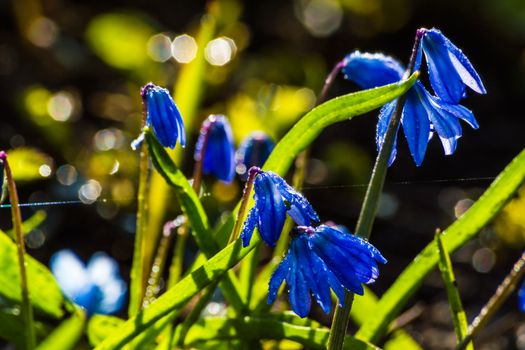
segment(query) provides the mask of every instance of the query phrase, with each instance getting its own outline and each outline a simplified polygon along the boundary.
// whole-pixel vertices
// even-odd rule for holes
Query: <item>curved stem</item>
[[[385,180],[388,167],[388,163],[392,150],[399,125],[406,94],[397,99],[396,106],[388,126],[383,143],[378,154],[367,189],[355,231],[355,234],[361,238],[368,239],[370,235],[374,221]],[[344,299],[342,305],[337,305],[334,315],[332,324],[332,328],[328,342],[328,349],[333,350],[338,349],[342,349],[349,320],[351,307],[353,300],[353,294],[346,289]],[[414,68],[419,48],[419,44],[424,33],[422,30],[417,30],[416,36],[407,72],[409,74]]]
[[[24,320],[25,327],[25,333],[26,349],[31,350],[35,348],[36,344],[36,337],[34,325],[34,317],[28,286],[25,256],[25,250],[24,237],[22,227],[22,222],[17,191],[15,182],[13,178],[9,164],[7,160],[7,156],[5,152],[0,152],[0,162],[2,162],[4,166],[11,205],[11,210],[13,226],[16,241],[20,276],[21,298],[22,303],[21,308],[22,316]]]

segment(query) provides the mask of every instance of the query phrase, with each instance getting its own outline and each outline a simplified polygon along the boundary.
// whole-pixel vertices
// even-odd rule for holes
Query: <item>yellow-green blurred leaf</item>
[[[45,178],[51,175],[53,163],[52,159],[49,156],[42,152],[33,148],[21,147],[8,152],[9,162],[15,181],[31,181]]]
[[[89,44],[97,55],[108,64],[116,68],[133,70],[139,68],[148,62],[147,49],[147,44],[148,40],[154,33],[153,29],[141,16],[127,13],[108,13],[95,17],[90,23],[86,32],[86,37]]]

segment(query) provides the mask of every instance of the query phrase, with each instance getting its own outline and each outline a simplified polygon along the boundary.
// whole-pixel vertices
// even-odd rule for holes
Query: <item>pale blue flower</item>
[[[95,313],[108,314],[115,313],[123,307],[127,288],[126,283],[121,279],[117,262],[104,253],[97,253],[88,261],[87,267],[71,250],[61,250],[53,255],[50,262],[51,270],[64,294],[68,297],[75,303],[85,308],[89,316]]]

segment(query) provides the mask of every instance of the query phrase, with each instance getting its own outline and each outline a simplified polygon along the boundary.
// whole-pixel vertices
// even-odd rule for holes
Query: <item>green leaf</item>
[[[326,102],[314,109],[303,117],[285,136],[277,145],[265,165],[265,169],[274,171],[280,174],[284,174],[297,154],[311,143],[320,132],[327,126],[375,109],[406,92],[417,80],[418,74],[414,73],[408,80],[381,87],[349,94]],[[98,349],[115,349],[124,345],[157,321],[171,312],[181,307],[196,294],[214,280],[221,277],[226,271],[236,265],[240,260],[260,243],[260,237],[254,236],[248,247],[242,249],[242,242],[237,240],[226,247],[200,267],[196,269],[155,301],[149,307],[130,319],[117,330],[116,334],[107,339],[96,348]],[[233,212],[229,220],[233,220]],[[225,225],[232,224],[228,220]]]
[[[30,232],[37,228],[43,223],[47,216],[46,212],[43,210],[39,210],[29,218],[22,223],[22,229],[23,233],[27,236]],[[14,233],[12,229],[6,232],[8,236],[12,238],[13,239],[15,239]]]
[[[471,239],[476,236],[479,231],[489,223],[511,198],[525,179],[525,151],[522,151],[502,172],[474,205],[461,217],[450,226],[443,234],[443,245],[452,253],[458,249]],[[432,242],[418,254],[414,260],[401,274],[383,296],[379,302],[374,317],[370,317],[366,323],[360,328],[356,335],[360,339],[376,342],[383,336],[389,324],[399,313],[422,283],[424,278],[438,265],[439,255],[436,243]]]
[[[41,343],[37,346],[36,350],[66,350],[73,349],[82,336],[86,319],[86,315],[84,311],[77,307],[72,316],[64,321]]]
[[[26,255],[26,259],[28,279],[28,285],[32,303],[35,314],[35,318],[42,317],[54,319],[61,319],[64,315],[64,309],[65,301],[61,291],[50,271],[43,265],[28,255]],[[13,307],[21,305],[21,296],[16,245],[4,232],[0,231],[0,299],[2,303]]]
[[[93,347],[101,343],[104,339],[115,331],[119,327],[124,323],[124,320],[114,316],[95,314],[90,319],[87,326],[87,334],[89,342]]]
[[[24,329],[25,325],[22,318],[20,316],[20,309],[18,306],[14,307],[9,307],[2,304],[0,308],[0,338],[5,340],[14,345],[18,348],[22,349],[26,346],[26,342]],[[49,333],[49,327],[43,323],[35,320],[34,325],[37,338],[42,338]]]
[[[442,276],[452,314],[452,318],[457,338],[459,343],[466,335],[468,326],[466,315],[462,305],[462,303],[458,289],[450,257],[441,237],[441,233],[438,229],[435,235],[435,242],[438,248],[439,254],[439,259],[438,266]],[[469,349],[473,349],[472,342],[466,347]]]
[[[281,321],[280,314],[275,317],[272,315],[265,315],[260,317],[229,318],[223,317],[210,317],[202,319],[193,326],[186,338],[185,347],[195,347],[199,348],[199,344],[213,340],[232,340],[236,339],[251,340],[280,340],[287,339],[292,340],[312,349],[325,349],[330,330],[326,328],[313,328],[305,326],[296,325]],[[369,343],[347,336],[345,343],[345,349],[377,349],[375,346]]]
[[[14,178],[16,182],[25,182],[42,179],[50,175],[43,172],[41,167],[49,167],[49,171],[52,168],[53,162],[49,156],[42,152],[33,148],[25,147],[19,147],[21,148],[14,149],[8,152],[9,162]]]
[[[124,13],[104,13],[95,17],[89,24],[86,31],[86,40],[96,54],[109,65],[121,69],[137,70],[144,67],[151,62],[146,49],[149,38],[156,32],[140,14]]]

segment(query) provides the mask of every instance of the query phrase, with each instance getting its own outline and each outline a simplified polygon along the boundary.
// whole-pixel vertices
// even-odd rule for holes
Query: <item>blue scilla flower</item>
[[[203,123],[197,143],[194,155],[195,161],[202,161],[202,172],[207,175],[209,174],[214,176],[218,179],[228,183],[232,181],[235,175],[235,150],[231,128],[227,118],[223,115],[210,115]]]
[[[242,141],[236,153],[236,171],[245,181],[248,176],[248,170],[253,166],[258,167],[262,167],[274,148],[275,144],[273,140],[265,133],[260,131],[255,131]]]
[[[335,227],[322,225],[315,228],[311,227],[300,226],[295,229],[287,254],[270,279],[269,286],[268,303],[274,303],[278,290],[285,279],[289,289],[289,300],[292,308],[299,316],[304,317],[308,315],[311,304],[311,293],[325,313],[329,313],[331,308],[330,297],[330,289],[334,290],[340,302],[344,299],[344,288],[360,295],[364,293],[362,285],[373,283],[379,275],[377,262],[385,264],[386,260],[375,247],[359,237],[341,232]]]
[[[174,148],[178,139],[182,147],[185,147],[186,139],[184,125],[181,115],[177,107],[168,90],[148,82],[141,90],[141,95],[146,106],[147,110],[147,115],[146,126],[151,126],[155,135],[161,144],[165,147]],[[143,134],[131,146],[135,148],[142,140]]]
[[[462,119],[475,129],[479,128],[478,124],[471,111],[461,105],[447,102],[436,96],[431,95],[419,81],[406,93],[406,98],[401,117],[401,122],[411,154],[417,166],[422,164],[428,143],[433,133],[437,133],[441,141],[446,155],[454,154],[457,144],[457,140],[462,136],[462,128],[458,119]],[[401,80],[403,76],[404,67],[391,57],[380,54],[373,54],[361,53],[357,51],[345,57],[343,70],[346,78],[355,82],[362,88],[372,88]],[[379,150],[383,142],[391,118],[397,102],[395,100],[382,107],[379,116],[376,132],[376,143]],[[390,158],[390,164],[395,160],[396,153],[397,136]],[[420,54],[416,63],[416,67],[419,66]]]
[[[251,238],[256,225],[263,241],[273,248],[277,242],[284,225],[287,212],[298,225],[309,226],[319,222],[319,217],[309,202],[304,197],[285,182],[281,177],[274,173],[269,171],[264,172],[260,170],[254,181],[254,196],[255,204],[249,213],[244,225],[241,235],[244,247],[248,246]]]
[[[465,96],[465,89],[467,86],[479,94],[485,94],[486,90],[478,74],[468,59],[459,48],[458,48],[438,30],[434,28],[429,30],[425,30],[421,43],[422,48],[428,67],[429,75],[429,79],[433,89],[439,98],[449,103],[456,104]]]
[[[88,261],[87,267],[71,250],[61,250],[53,255],[50,262],[52,272],[65,295],[69,297],[75,303],[85,308],[89,316],[95,313],[108,314],[115,313],[123,307],[127,288],[125,283],[121,278],[119,274],[117,262],[103,253],[97,253]]]
[[[331,308],[330,288],[334,290],[339,300],[344,300],[344,289],[342,285],[333,273],[329,270],[324,262],[313,252],[309,246],[307,234],[294,234],[290,244],[288,252],[273,274],[269,282],[268,304],[272,304],[275,300],[280,286],[285,279],[289,290],[289,301],[293,311],[301,317],[306,317],[310,311],[312,294],[325,313],[329,313]]]
[[[342,232],[335,226],[320,225],[314,229],[310,228],[303,228],[308,236],[308,242],[310,249],[321,258],[327,266],[334,274],[344,287],[356,294],[362,295],[364,292],[362,284],[369,284],[375,282],[379,274],[377,262],[384,264],[388,262],[375,247],[365,240],[355,235]]]

